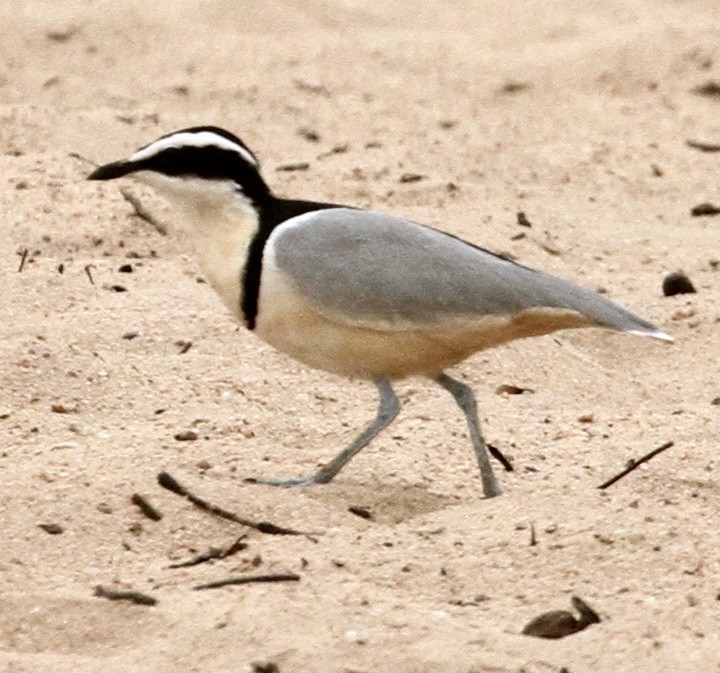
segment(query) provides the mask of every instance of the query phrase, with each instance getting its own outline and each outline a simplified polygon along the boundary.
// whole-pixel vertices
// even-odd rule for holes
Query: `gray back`
[[[356,322],[413,325],[436,325],[450,318],[470,319],[487,315],[513,315],[532,307],[555,307],[575,310],[602,325],[629,331],[657,331],[653,325],[600,295],[563,279],[513,263],[447,234],[402,218],[369,211],[339,208],[319,211],[294,218],[278,227],[269,240],[278,266],[309,301],[321,311]]]

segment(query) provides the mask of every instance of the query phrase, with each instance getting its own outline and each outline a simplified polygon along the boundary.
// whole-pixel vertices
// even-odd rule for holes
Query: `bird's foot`
[[[503,491],[496,479],[495,479],[493,475],[493,479],[483,480],[483,485],[484,497],[488,499],[502,495]]]

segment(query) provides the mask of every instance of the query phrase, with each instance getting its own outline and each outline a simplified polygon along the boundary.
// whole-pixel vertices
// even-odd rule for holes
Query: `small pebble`
[[[198,439],[198,434],[194,431],[188,430],[179,432],[174,435],[174,439],[178,441],[194,441]]]
[[[581,630],[578,626],[578,620],[570,611],[560,611],[550,611],[539,616],[530,621],[524,628],[522,632],[525,635],[549,639],[558,639],[576,633]]]
[[[532,225],[523,211],[517,212],[517,224],[521,226],[528,227],[532,227]]]
[[[529,622],[521,632],[525,635],[550,639],[558,639],[578,632],[590,625],[601,621],[599,616],[590,606],[577,596],[572,596],[572,605],[579,613],[579,618],[575,617],[571,612],[562,610],[543,613]]]
[[[310,142],[317,142],[320,140],[320,136],[318,132],[308,127],[302,127],[298,129],[298,135],[299,135]]]
[[[531,86],[530,83],[520,81],[510,80],[505,83],[501,87],[500,91],[504,93],[516,93],[525,90]]]
[[[687,275],[681,271],[668,274],[663,280],[662,288],[664,296],[672,296],[680,294],[695,293],[696,290],[693,284]]]
[[[307,170],[310,166],[309,162],[304,162],[300,161],[300,162],[289,163],[280,165],[276,167],[276,171],[283,171],[287,172],[296,171],[302,171]]]
[[[191,341],[179,340],[174,343],[180,348],[179,354],[183,354],[187,353],[192,346],[193,345]]]
[[[280,673],[279,667],[273,662],[256,661],[251,664],[253,673]]]
[[[708,81],[691,89],[691,92],[697,95],[708,97],[716,97],[720,96],[720,84],[714,80],[708,80]]]
[[[694,206],[691,210],[691,215],[694,217],[707,216],[711,216],[715,215],[720,214],[720,208],[709,202],[705,202]]]
[[[367,507],[361,506],[351,506],[347,508],[349,512],[357,516],[368,520],[372,519],[372,512]]]
[[[55,403],[51,405],[51,411],[54,413],[60,414],[77,413],[78,409],[77,406],[68,406],[61,403]]]
[[[526,393],[534,393],[534,390],[529,388],[520,387],[513,384],[502,384],[497,387],[495,392],[496,394],[519,395]]]
[[[410,183],[417,182],[423,180],[425,176],[415,173],[404,173],[400,176],[399,181],[401,183]]]

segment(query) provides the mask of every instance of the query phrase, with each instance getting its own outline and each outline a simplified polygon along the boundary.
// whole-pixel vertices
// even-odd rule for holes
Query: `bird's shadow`
[[[396,524],[433,512],[442,510],[455,505],[459,502],[458,497],[429,491],[427,485],[423,484],[384,483],[379,481],[364,482],[343,480],[328,485],[313,487],[309,490],[310,497],[331,507],[347,511],[351,508],[362,510],[368,513],[372,520],[379,523]]]

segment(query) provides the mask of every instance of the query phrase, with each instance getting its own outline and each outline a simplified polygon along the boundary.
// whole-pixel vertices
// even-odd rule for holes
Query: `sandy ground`
[[[108,0],[27,0],[0,5],[0,215],[3,319],[0,328],[0,481],[0,669],[7,671],[249,671],[257,661],[288,671],[705,671],[720,669],[718,510],[719,357],[720,218],[690,216],[698,202],[720,202],[719,156],[686,146],[686,139],[720,143],[720,99],[692,91],[720,76],[720,11],[715,1],[587,0],[580,2],[363,2],[355,0],[112,2]],[[287,491],[245,484],[245,476],[306,474],[337,452],[375,412],[373,387],[306,370],[236,326],[186,253],[134,215],[115,184],[87,183],[88,162],[117,159],[165,132],[196,123],[217,123],[239,134],[261,158],[268,181],[281,194],[351,203],[409,216],[597,289],[650,318],[677,337],[674,345],[596,330],[564,333],[478,354],[457,371],[477,391],[487,437],[513,460],[515,473],[499,472],[506,494],[491,501],[483,500],[463,419],[447,394],[421,380],[400,383],[404,410],[398,422],[329,486]],[[156,484],[161,470],[240,516],[323,533],[317,538],[266,536],[208,515]],[[574,594],[598,610],[603,622],[555,642],[520,635],[527,621],[548,610],[567,609]],[[301,581],[193,591],[194,585],[236,574],[297,572]],[[174,570],[168,566],[246,534],[247,548],[225,559]],[[634,458],[671,439],[676,445],[603,493],[595,487]],[[141,591],[159,600],[152,608],[93,596],[95,586]],[[683,268],[697,286],[697,294],[663,298],[662,277]],[[148,497],[165,516],[149,521],[129,500],[134,492]],[[163,221],[173,217],[161,202],[137,188],[134,192]],[[504,383],[532,389],[521,396],[495,392]],[[309,162],[305,171],[277,170],[289,162]],[[350,513],[348,507],[367,507],[371,520]],[[533,227],[519,227],[516,212],[525,212]],[[40,524],[57,524],[63,534],[49,535]],[[196,441],[174,439],[192,429]]]

